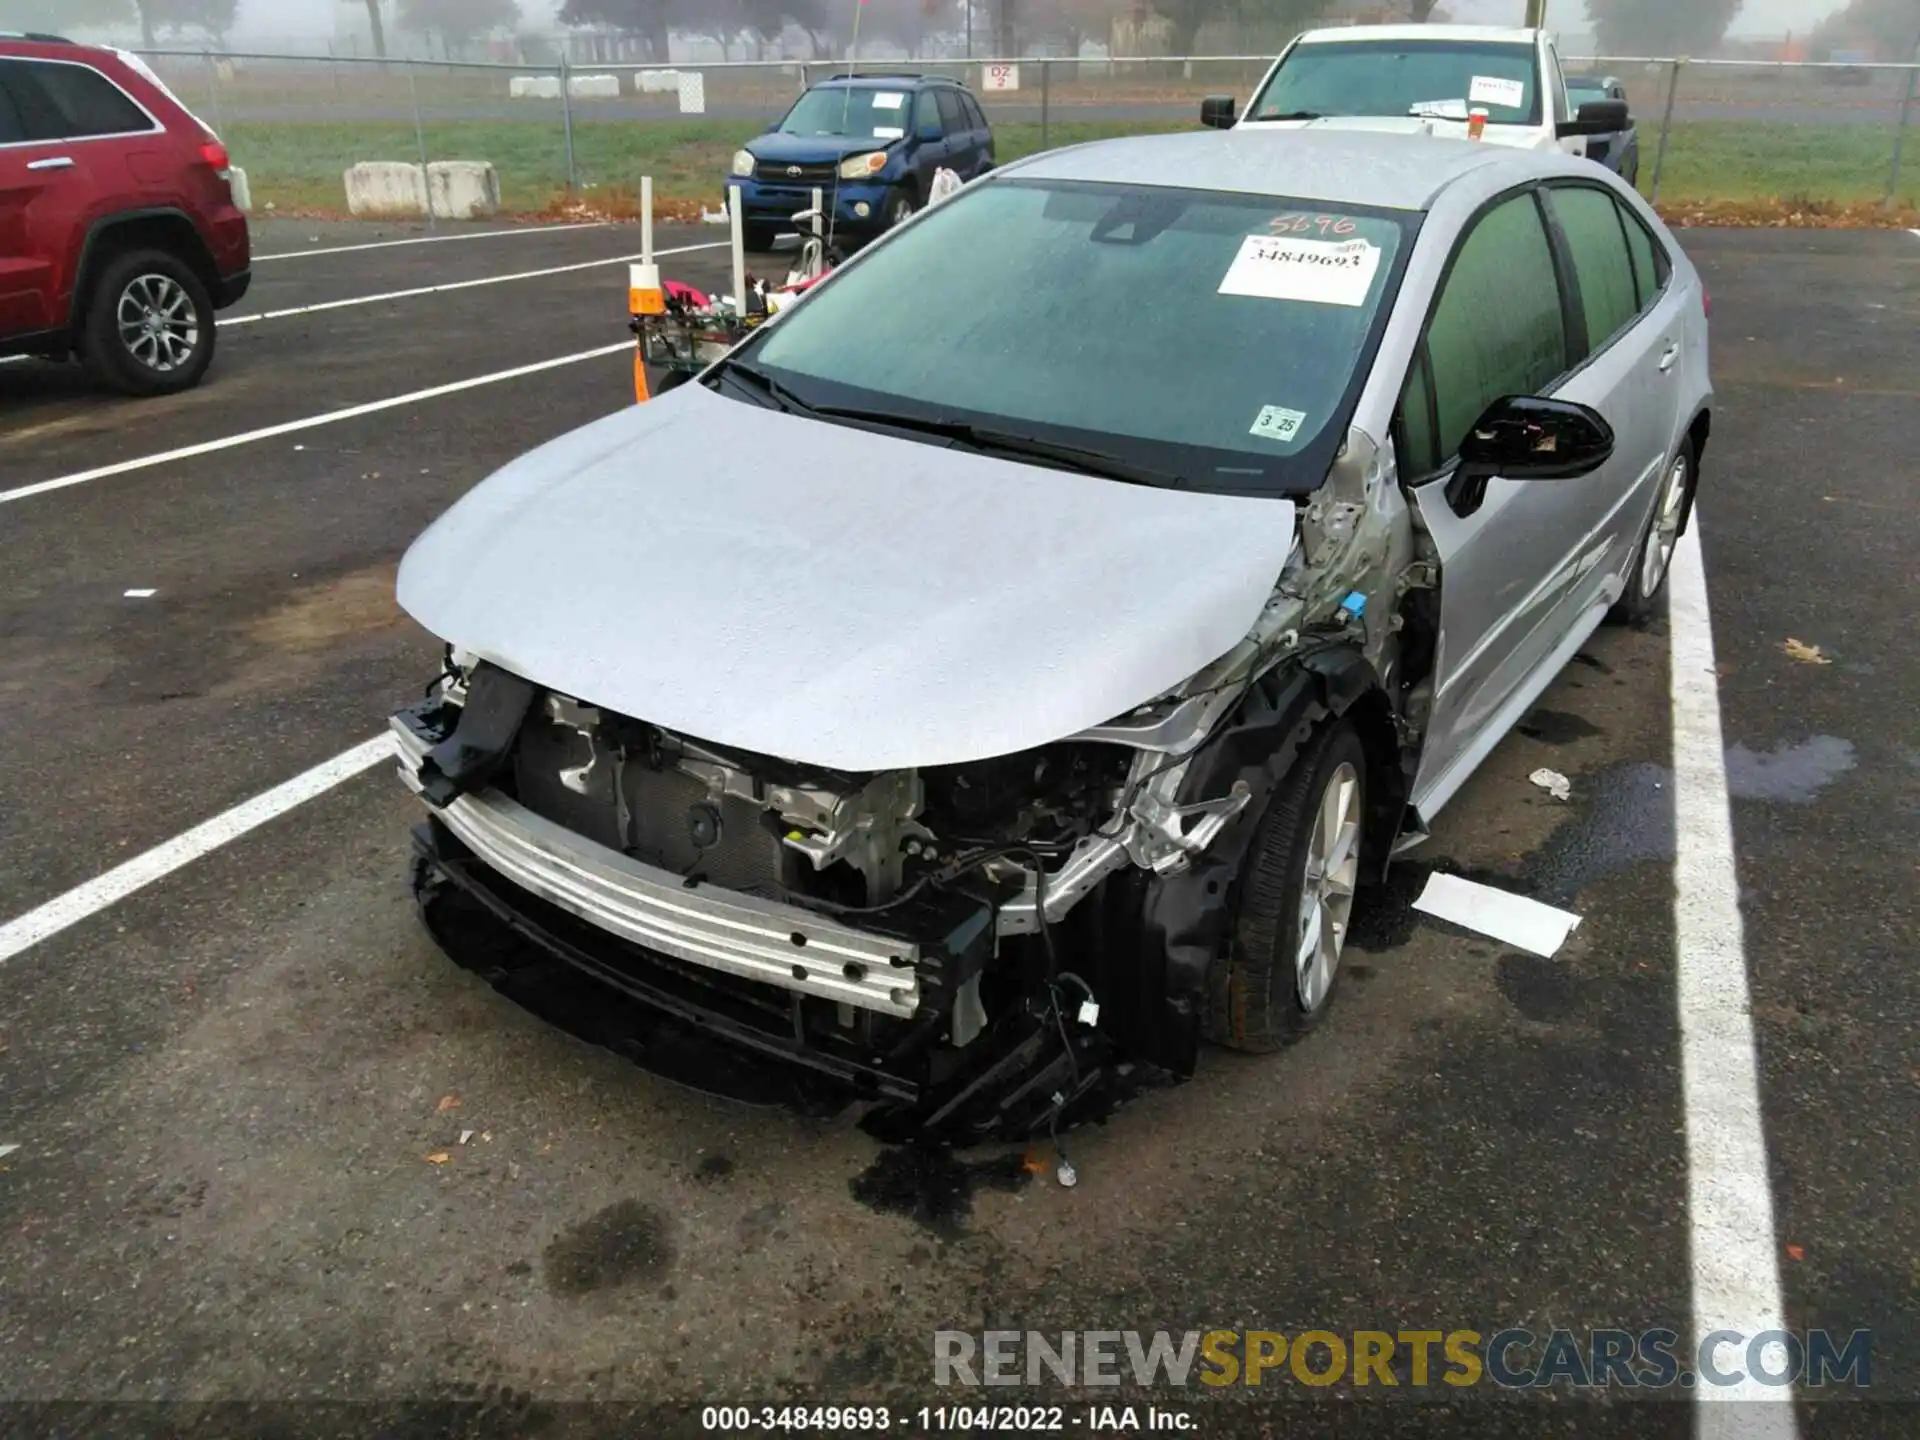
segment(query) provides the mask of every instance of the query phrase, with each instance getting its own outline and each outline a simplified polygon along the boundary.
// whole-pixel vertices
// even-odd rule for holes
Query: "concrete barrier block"
[[[569,77],[569,90],[572,97],[580,99],[603,99],[618,98],[622,92],[619,76],[613,74],[579,75]]]
[[[360,162],[344,174],[349,213],[356,217],[425,217],[428,212],[428,194],[426,177],[420,165],[395,162]]]
[[[490,218],[500,211],[500,188],[497,170],[490,163],[469,161],[438,161],[427,166],[427,186],[433,215],[439,219],[470,220]]]
[[[509,84],[509,98],[559,100],[562,94],[560,78],[556,75],[539,75],[535,76],[516,76],[511,78]]]
[[[251,212],[252,206],[249,182],[246,171],[242,168],[235,166],[230,169],[230,186],[234,204],[243,212]]]
[[[677,94],[680,80],[679,72],[672,70],[649,70],[638,72],[635,76],[635,88],[637,93],[654,94]]]

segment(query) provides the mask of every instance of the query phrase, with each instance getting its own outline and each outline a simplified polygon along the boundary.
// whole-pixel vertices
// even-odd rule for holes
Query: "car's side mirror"
[[[1603,100],[1581,104],[1574,120],[1558,122],[1557,133],[1560,138],[1606,135],[1625,131],[1632,126],[1629,107],[1625,101]]]
[[[1471,428],[1461,446],[1458,466],[1447,488],[1447,497],[1459,515],[1471,514],[1480,507],[1491,478],[1519,481],[1566,480],[1588,475],[1602,467],[1613,455],[1616,442],[1612,428],[1596,410],[1582,404],[1545,398],[1515,396],[1496,401]]]
[[[776,120],[769,123],[763,133],[771,134],[778,133],[781,127],[782,121]]]
[[[1205,127],[1225,130],[1233,128],[1238,120],[1236,97],[1216,95],[1203,98],[1201,110],[1201,124]]]

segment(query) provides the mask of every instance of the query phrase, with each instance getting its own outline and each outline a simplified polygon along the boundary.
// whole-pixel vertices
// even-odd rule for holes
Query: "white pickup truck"
[[[1591,102],[1572,112],[1557,46],[1550,32],[1534,29],[1422,24],[1357,26],[1303,33],[1280,55],[1242,115],[1232,97],[1212,96],[1203,103],[1202,122],[1215,128],[1341,128],[1467,137],[1476,111],[1485,111],[1484,142],[1584,155],[1588,136],[1623,132],[1631,124],[1623,101]]]

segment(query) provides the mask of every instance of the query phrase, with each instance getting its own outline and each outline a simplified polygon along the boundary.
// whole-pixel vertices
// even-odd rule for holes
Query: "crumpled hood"
[[[1283,130],[1332,130],[1414,135],[1429,132],[1438,139],[1468,139],[1468,127],[1465,121],[1413,116],[1328,116],[1312,121],[1264,121],[1249,119],[1242,122],[1240,128]],[[1531,149],[1550,149],[1554,143],[1549,132],[1537,126],[1489,124],[1484,133],[1484,143]]]
[[[718,744],[854,772],[953,763],[1024,751],[1105,721],[1172,688],[1240,641],[1259,615],[1293,546],[1295,507],[1289,500],[1197,495],[1086,477],[866,432],[731,401],[693,383],[561,438],[517,460],[465,496],[412,546],[399,570],[398,602],[430,632],[549,689]]]

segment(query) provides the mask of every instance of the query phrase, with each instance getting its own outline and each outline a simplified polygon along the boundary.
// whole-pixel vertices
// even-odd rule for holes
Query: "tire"
[[[1664,612],[1673,550],[1690,511],[1698,475],[1692,442],[1686,441],[1663,474],[1661,485],[1635,551],[1624,594],[1608,614],[1608,622],[1643,628]]]
[[[910,190],[903,188],[894,191],[887,200],[884,215],[884,229],[891,230],[903,224],[917,212],[918,206],[915,196]]]
[[[768,224],[748,222],[743,224],[743,242],[746,250],[756,253],[767,253],[773,250],[777,239],[778,231],[776,227]]]
[[[180,257],[161,250],[139,250],[110,260],[93,285],[85,310],[83,354],[90,374],[99,385],[133,396],[149,397],[180,393],[198,385],[212,362],[216,340],[214,303],[202,279]]]
[[[1250,846],[1235,905],[1229,954],[1216,960],[1209,978],[1206,1035],[1216,1043],[1240,1051],[1265,1054],[1303,1037],[1321,1022],[1332,1002],[1360,869],[1368,777],[1365,747],[1350,722],[1336,721],[1321,729],[1279,784]],[[1326,890],[1309,878],[1309,862],[1329,852],[1322,840],[1328,828],[1336,828],[1335,865]],[[1310,929],[1328,948],[1316,948],[1311,969],[1304,977],[1299,963]],[[1322,814],[1342,817],[1337,827],[1328,827]],[[1313,883],[1312,906],[1303,904]]]

